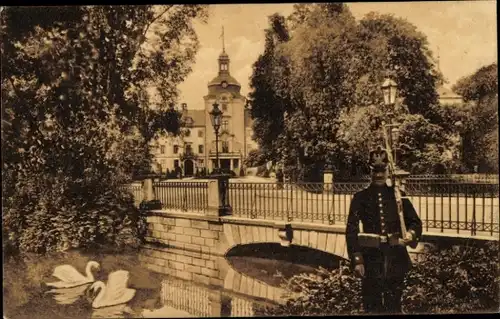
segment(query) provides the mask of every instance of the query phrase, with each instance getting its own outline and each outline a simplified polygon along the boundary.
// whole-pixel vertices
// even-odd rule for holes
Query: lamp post
[[[393,111],[396,103],[397,93],[398,88],[396,82],[390,78],[386,78],[381,86],[383,94],[384,99],[384,103],[389,109],[390,107],[390,112],[388,112],[388,124],[383,123],[384,127],[384,130],[389,129],[388,142],[390,150],[393,155],[394,163],[395,161],[396,153],[393,146],[393,132],[396,133],[399,131],[397,127],[400,125],[396,123],[392,124],[392,118],[394,114]]]
[[[218,139],[219,131],[221,124],[221,120],[223,112],[219,109],[219,105],[216,101],[213,105],[213,109],[209,113],[214,130],[216,139],[216,163],[215,168],[212,173],[212,178],[216,178],[218,182],[219,196],[219,216],[229,215],[231,211],[231,207],[228,203],[229,175],[221,173],[219,167],[219,162]]]
[[[389,151],[393,157],[394,169],[393,173],[394,181],[403,191],[406,177],[410,175],[410,173],[403,170],[397,169],[396,154],[396,149],[398,148],[393,146],[394,142],[394,138],[397,142],[399,135],[399,123],[392,123],[393,112],[395,108],[398,90],[397,84],[393,79],[387,78],[383,83],[381,87],[383,93],[384,99],[384,104],[391,110],[388,113],[388,123],[383,123],[383,127],[384,131],[389,130],[387,135]]]
[[[214,129],[216,140],[216,161],[214,170],[217,174],[219,170],[219,158],[218,143],[218,139],[219,131],[221,124],[222,111],[219,109],[219,105],[215,102],[213,105],[213,108],[211,112],[209,112],[212,125]]]

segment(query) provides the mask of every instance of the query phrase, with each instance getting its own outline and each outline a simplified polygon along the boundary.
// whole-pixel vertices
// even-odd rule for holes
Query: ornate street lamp
[[[388,145],[388,151],[392,156],[394,164],[394,180],[403,190],[404,188],[405,178],[410,174],[405,171],[401,170],[397,168],[396,155],[396,151],[397,147],[393,145],[394,141],[393,140],[397,141],[399,137],[399,123],[392,123],[393,111],[396,106],[396,102],[398,90],[397,84],[394,80],[390,78],[386,78],[381,86],[382,91],[384,99],[384,103],[390,110],[387,114],[388,119],[388,123],[383,123],[384,135],[386,136]]]
[[[396,102],[397,92],[398,88],[396,82],[390,78],[386,78],[381,86],[382,91],[384,99],[384,104],[391,110],[387,114],[389,123],[387,124],[384,123],[384,130],[388,129],[389,131],[387,135],[389,147],[392,155],[393,146],[392,129],[398,127],[398,124],[392,124],[393,110]]]
[[[385,105],[390,106],[394,106],[396,101],[398,88],[396,82],[390,78],[386,78],[381,87],[383,93],[384,101]]]
[[[219,109],[219,105],[216,101],[213,105],[213,108],[211,112],[209,112],[211,122],[215,132],[216,142],[216,163],[215,168],[212,173],[212,178],[217,178],[218,182],[219,194],[219,216],[227,215],[231,213],[231,208],[228,202],[229,179],[229,175],[221,173],[219,169],[219,157],[218,144],[219,130],[221,126],[221,120],[223,112]]]
[[[213,108],[211,112],[209,112],[211,121],[213,127],[215,132],[216,142],[216,158],[215,171],[218,172],[219,170],[219,164],[218,139],[219,131],[221,124],[221,120],[223,112],[219,109],[219,105],[217,103],[213,103]]]

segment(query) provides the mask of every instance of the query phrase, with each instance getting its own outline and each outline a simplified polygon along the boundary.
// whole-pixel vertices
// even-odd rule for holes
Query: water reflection
[[[145,247],[138,254],[116,255],[83,254],[79,252],[71,252],[56,256],[38,257],[22,262],[4,263],[4,306],[5,316],[11,319],[20,318],[86,318],[118,318],[131,317],[135,318],[196,317],[229,317],[254,316],[255,306],[272,305],[282,301],[282,295],[287,293],[279,286],[283,279],[294,274],[310,270],[307,265],[299,265],[286,261],[279,261],[258,257],[235,256],[227,258],[169,248]],[[121,269],[130,273],[127,288],[136,290],[134,297],[124,304],[96,309],[92,308],[93,297],[88,289],[90,284],[69,288],[53,289],[40,286],[41,282],[49,282],[55,266],[62,264],[73,264],[78,269],[84,269],[89,260],[96,260],[101,266],[101,270],[95,276],[95,281],[107,281],[109,275]]]
[[[134,311],[129,307],[125,304],[121,304],[121,305],[110,306],[102,308],[95,309],[92,311],[91,318],[117,318],[136,317]]]
[[[254,316],[253,307],[255,303],[262,303],[247,297],[234,295],[220,289],[216,289],[180,279],[168,277],[162,281],[162,288],[161,292],[163,307],[154,312],[144,311],[150,319],[154,315],[158,315],[166,317],[227,317]]]
[[[53,289],[46,292],[48,294],[52,295],[57,304],[64,305],[68,305],[73,303],[77,301],[86,291],[90,284],[78,286],[77,287],[67,288]]]

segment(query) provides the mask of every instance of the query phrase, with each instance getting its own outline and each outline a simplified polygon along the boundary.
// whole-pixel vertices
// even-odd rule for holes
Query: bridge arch
[[[344,231],[331,227],[321,229],[321,228],[312,226],[308,227],[295,227],[291,225],[291,245],[306,247],[331,254],[346,260],[348,257]],[[220,251],[222,255],[226,256],[230,250],[240,245],[274,243],[281,244],[282,240],[279,236],[279,232],[285,227],[278,227],[275,225],[265,225],[254,223],[242,223],[238,224],[225,221],[223,227],[224,244]]]

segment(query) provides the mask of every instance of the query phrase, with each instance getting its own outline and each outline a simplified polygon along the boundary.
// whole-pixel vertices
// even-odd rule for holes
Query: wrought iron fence
[[[347,216],[345,210],[339,210],[338,207],[348,207],[353,192],[342,194],[335,194],[332,190],[332,184],[314,183],[288,184],[256,183],[229,183],[229,203],[232,208],[232,215],[255,219],[264,219],[294,221],[334,224],[340,222],[345,222]]]
[[[208,206],[208,182],[154,182],[153,186],[155,198],[161,201],[163,209],[177,209],[185,211],[200,211],[205,212]]]
[[[232,215],[255,219],[266,219],[330,224],[345,223],[353,195],[369,185],[369,181],[358,182],[337,182],[332,184],[320,183],[278,184],[262,183],[229,183],[229,203],[232,207]],[[492,235],[499,232],[499,207],[498,184],[488,183],[456,183],[414,182],[410,179],[405,186],[406,193],[422,219],[425,231],[430,232],[454,232],[458,233],[466,231],[473,235]]]
[[[132,194],[135,206],[139,206],[143,198],[143,190],[141,185],[140,184],[136,184],[132,183],[134,184],[129,184],[121,186],[120,189],[121,189]]]

